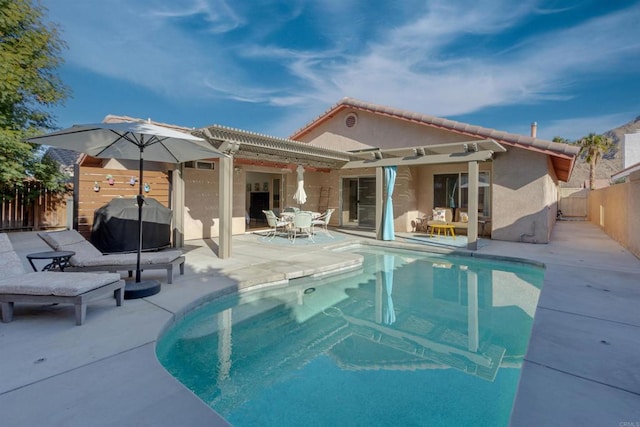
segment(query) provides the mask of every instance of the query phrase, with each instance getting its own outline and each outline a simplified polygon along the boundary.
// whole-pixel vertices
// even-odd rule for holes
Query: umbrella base
[[[126,281],[124,296],[124,299],[135,299],[147,297],[159,293],[161,289],[161,283],[156,280],[143,280],[137,283],[133,280],[131,281]]]

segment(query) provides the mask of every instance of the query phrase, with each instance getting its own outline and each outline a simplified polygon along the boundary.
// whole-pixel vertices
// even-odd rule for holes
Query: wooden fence
[[[71,193],[59,195],[53,194],[42,189],[42,185],[37,181],[31,180],[25,182],[23,187],[14,189],[13,197],[6,199],[0,199],[0,231],[16,231],[37,230],[67,227],[68,216],[67,199],[71,197]]]
[[[139,191],[138,171],[123,169],[106,169],[98,167],[80,166],[76,172],[76,183],[74,195],[77,202],[75,207],[77,222],[74,226],[84,237],[89,238],[93,224],[95,211],[115,198],[119,197],[126,198],[135,198]],[[144,193],[145,197],[153,198],[166,207],[170,207],[170,181],[167,173],[156,171],[144,171],[144,183],[148,184],[149,191]]]

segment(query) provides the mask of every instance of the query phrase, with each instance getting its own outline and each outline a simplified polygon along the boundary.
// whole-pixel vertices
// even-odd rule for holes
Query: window
[[[459,174],[442,174],[438,175],[434,175],[434,203],[433,207],[448,207],[452,208],[459,207],[459,192],[458,190]]]
[[[190,168],[201,169],[210,170],[214,170],[215,166],[214,162],[204,161],[190,161],[192,162],[187,162],[185,163],[185,167]]]
[[[457,173],[455,174],[440,174],[434,175],[434,203],[433,207],[443,207],[468,209],[468,173]],[[490,206],[490,172],[479,172],[478,205],[478,211],[480,216],[491,217]]]

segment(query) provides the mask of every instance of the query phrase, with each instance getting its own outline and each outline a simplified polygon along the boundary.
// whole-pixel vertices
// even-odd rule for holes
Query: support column
[[[376,277],[375,296],[374,301],[375,321],[378,325],[383,323],[383,300],[384,288],[382,276],[384,273],[382,272],[384,267],[382,264],[380,257],[376,257]]]
[[[478,315],[479,311],[478,302],[478,280],[476,272],[469,269],[466,272],[467,277],[468,313],[468,350],[472,352],[478,352],[479,344],[479,322]]]
[[[219,239],[218,258],[223,259],[231,257],[233,206],[233,156],[224,156],[220,157],[219,184]]]
[[[173,246],[179,248],[184,246],[184,220],[185,198],[184,168],[184,164],[179,164],[172,175],[172,188],[173,226]]]
[[[217,380],[220,382],[229,379],[232,363],[232,330],[233,326],[232,319],[232,315],[233,309],[227,309],[218,313],[218,373]]]
[[[384,171],[383,167],[376,167],[376,200],[375,213],[376,235],[376,240],[382,240],[382,233],[383,229],[382,224],[383,219],[384,197]]]
[[[479,171],[479,166],[477,161],[470,161],[468,164],[468,223],[467,237],[468,241],[467,249],[472,250],[477,250],[478,228],[478,193]]]

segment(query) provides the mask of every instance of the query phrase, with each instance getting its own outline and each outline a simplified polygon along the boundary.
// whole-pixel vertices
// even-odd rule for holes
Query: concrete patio
[[[0,324],[0,411],[3,426],[47,425],[52,426],[174,426],[227,425],[220,417],[168,374],[156,361],[154,349],[157,336],[175,314],[213,292],[224,293],[266,282],[281,283],[290,278],[357,266],[360,257],[346,253],[333,253],[326,247],[365,241],[376,243],[371,233],[354,233],[327,245],[297,247],[281,245],[268,251],[253,235],[234,236],[233,257],[223,260],[216,258],[216,241],[188,241],[184,249],[187,261],[185,276],[175,276],[173,285],[163,284],[162,293],[145,299],[125,301],[122,307],[116,307],[113,300],[98,301],[88,307],[86,324],[75,327],[72,306],[54,305],[44,307],[16,306],[13,323]],[[523,244],[484,240],[476,254],[482,256],[515,257],[545,263],[546,274],[512,417],[512,424],[518,426],[563,425],[621,425],[640,422],[640,372],[637,368],[640,349],[640,261],[593,225],[585,222],[558,222],[550,244]],[[9,236],[28,269],[26,254],[48,249],[34,233],[13,233]],[[399,235],[395,244],[426,246],[407,235]],[[162,271],[148,271],[143,276],[164,280]]]

